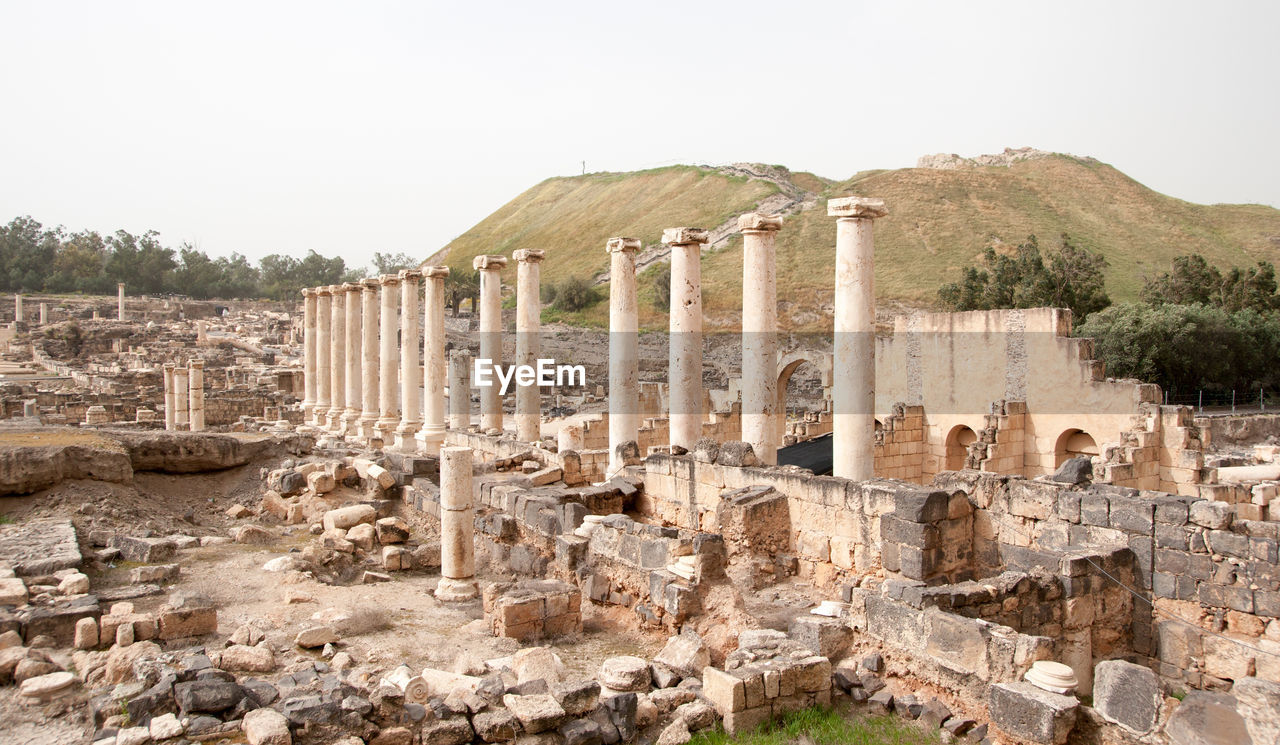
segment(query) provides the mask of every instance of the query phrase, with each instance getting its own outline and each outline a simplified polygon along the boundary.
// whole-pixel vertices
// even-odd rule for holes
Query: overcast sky
[[[363,266],[375,251],[407,252],[424,258],[523,190],[549,176],[601,170],[624,171],[677,163],[767,162],[841,179],[863,169],[911,167],[922,153],[953,152],[970,156],[1022,145],[1097,157],[1156,190],[1195,202],[1252,202],[1280,206],[1280,3],[1102,2],[836,2],[830,3],[558,2],[28,2],[0,0],[0,223],[22,214],[73,230],[159,230],[167,246],[188,240],[212,255],[321,252]]]

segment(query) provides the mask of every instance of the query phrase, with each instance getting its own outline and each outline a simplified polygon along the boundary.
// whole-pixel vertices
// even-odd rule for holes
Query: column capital
[[[176,366],[175,363],[168,362],[170,363],[163,363],[162,368],[165,372],[170,372],[174,370]]]
[[[317,297],[326,297],[331,296],[332,292],[330,286],[319,286],[313,289]]]
[[[629,251],[636,252],[641,249],[642,243],[640,239],[627,237],[613,237],[608,240],[606,248],[608,253],[616,253]]]
[[[482,271],[491,270],[499,270],[506,267],[508,263],[507,257],[500,255],[480,255],[473,258],[473,269]]]
[[[345,292],[349,293],[353,292],[357,292],[361,290],[361,286],[357,283],[353,282],[346,282],[341,285],[341,289]]]
[[[380,280],[377,278],[362,278],[358,283],[365,292],[376,291],[380,286]]]
[[[299,292],[306,298],[312,298],[316,296],[317,292],[316,288],[304,288]]]
[[[513,253],[513,257],[517,262],[528,263],[537,263],[543,261],[545,257],[545,251],[540,249],[518,249]]]
[[[738,221],[738,229],[741,231],[773,231],[780,230],[783,224],[783,217],[780,215],[767,215],[755,212],[751,212],[739,216]]]
[[[854,196],[837,198],[828,199],[828,216],[844,218],[877,218],[886,216],[888,212],[883,199]]]
[[[399,276],[395,274],[385,274],[379,276],[378,279],[379,284],[384,287],[394,287],[398,285],[400,281]]]
[[[667,228],[663,231],[662,240],[664,244],[673,245],[706,244],[710,241],[709,231],[700,228],[684,227]]]
[[[193,359],[188,363],[191,368],[199,369],[203,369],[204,365],[204,359]]]
[[[423,276],[428,279],[443,279],[450,276],[450,268],[447,266],[427,266],[422,269]]]
[[[406,281],[416,281],[422,277],[423,275],[421,271],[417,269],[403,269],[398,274],[399,279],[403,282]]]

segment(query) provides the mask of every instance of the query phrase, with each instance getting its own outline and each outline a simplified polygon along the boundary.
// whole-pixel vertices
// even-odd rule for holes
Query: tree
[[[946,309],[957,311],[1040,307],[1047,306],[1069,308],[1077,319],[1082,319],[1110,304],[1102,272],[1106,265],[1105,258],[1076,245],[1064,233],[1061,246],[1050,253],[1047,265],[1034,235],[1018,246],[1012,256],[997,252],[993,247],[987,247],[983,255],[983,267],[968,267],[963,270],[960,281],[948,284],[939,289],[939,300]]]
[[[1140,294],[1143,300],[1152,305],[1170,304],[1187,305],[1214,305],[1221,296],[1222,275],[1215,266],[1211,266],[1199,253],[1175,257],[1171,272],[1162,273],[1146,282]]]
[[[411,256],[404,253],[393,254],[376,252],[373,257],[372,262],[376,275],[394,274],[404,269],[410,269],[418,267],[420,263]]]
[[[569,276],[557,284],[553,306],[557,310],[572,312],[584,309],[599,300],[599,296],[588,280],[577,276]]]
[[[479,294],[479,272],[473,269],[461,269],[451,269],[450,274],[445,281],[446,302],[450,305],[452,317],[457,317],[461,303],[470,298],[474,306]]]

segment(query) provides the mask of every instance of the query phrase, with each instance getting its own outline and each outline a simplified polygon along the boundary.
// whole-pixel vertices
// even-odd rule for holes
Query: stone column
[[[614,475],[626,464],[619,450],[626,442],[637,442],[640,422],[638,372],[638,325],[635,274],[635,254],[641,247],[640,239],[618,237],[608,240],[607,249],[611,256],[609,288],[610,311],[609,378],[609,453],[607,477]]]
[[[701,435],[703,415],[702,340],[703,319],[701,298],[700,255],[702,245],[709,241],[708,231],[702,229],[682,227],[664,230],[663,241],[671,248],[669,374],[669,442],[674,452],[678,449],[690,450]]]
[[[464,447],[443,447],[440,454],[441,573],[441,577],[435,593],[436,598],[443,601],[460,601],[474,598],[479,594],[474,575],[474,512],[472,498],[472,450]]]
[[[837,217],[833,362],[833,475],[856,480],[865,480],[874,477],[875,335],[874,331],[873,236],[873,220],[887,214],[883,200],[852,196],[828,200],[828,216]]]
[[[118,283],[117,287],[118,295],[117,301],[118,307],[118,320],[122,321],[126,320],[125,307],[125,283]]]
[[[394,432],[400,421],[399,380],[399,343],[398,292],[399,278],[391,273],[379,277],[380,287],[380,416],[375,425],[379,438],[385,443],[392,443]]]
[[[558,452],[563,453],[569,451],[581,451],[584,447],[584,433],[582,425],[577,423],[565,423],[561,427],[557,435]]]
[[[345,357],[345,292],[337,285],[328,286],[331,297],[330,343],[329,347],[330,359],[330,381],[331,385],[330,406],[327,412],[327,429],[340,433],[342,415],[345,411],[345,374],[346,370]]]
[[[424,269],[424,319],[423,334],[424,340],[423,363],[423,451],[433,455],[437,454],[444,440],[446,415],[445,404],[445,381],[446,365],[445,352],[446,334],[444,321],[445,315],[445,280],[449,275],[449,268],[445,266],[432,266]]]
[[[42,325],[48,325],[48,303],[42,301],[39,306],[39,323]]]
[[[23,296],[20,294],[15,294],[15,321],[20,322],[25,321],[25,317],[23,305]]]
[[[189,411],[188,407],[189,401],[188,370],[186,366],[176,365],[173,373],[174,377],[175,429],[180,431],[189,430]]]
[[[316,407],[317,375],[317,347],[316,330],[317,294],[315,288],[307,288],[300,291],[304,298],[304,351],[303,355],[304,371],[304,397],[302,404],[304,415],[304,421],[310,419]]]
[[[471,358],[466,349],[457,349],[450,352],[448,385],[449,391],[449,413],[448,428],[458,430],[465,430],[470,427],[471,421],[470,394],[470,374]]]
[[[174,431],[176,427],[175,369],[175,365],[171,363],[164,363],[163,368],[165,419],[165,430]]]
[[[482,255],[473,258],[473,268],[480,272],[480,290],[479,294],[480,312],[479,322],[480,342],[479,359],[486,359],[492,367],[502,362],[501,271],[507,264],[507,258],[499,255]],[[491,376],[491,386],[480,388],[480,426],[483,431],[494,429],[501,430],[503,425],[502,396],[495,376]]]
[[[376,437],[376,423],[379,417],[379,302],[378,295],[380,284],[377,278],[361,279],[361,313],[362,317],[361,360],[362,411],[359,423],[359,436],[366,441]]]
[[[325,426],[331,401],[331,356],[329,351],[331,346],[331,294],[327,286],[315,288],[317,302],[316,323],[316,399],[314,417],[314,424],[319,427]]]
[[[743,235],[743,251],[742,376],[742,439],[751,445],[762,464],[776,464],[778,442],[775,418],[777,414],[777,337],[775,236],[782,225],[782,217],[749,213],[739,217],[739,228]]]
[[[190,431],[196,432],[205,430],[204,364],[204,360],[190,360],[189,365],[189,409]]]
[[[514,252],[513,257],[517,263],[516,364],[536,368],[540,347],[540,264],[545,256],[545,252],[537,249],[522,249]],[[536,442],[540,440],[540,414],[541,392],[536,380],[532,385],[516,385],[516,417],[517,439],[526,442]]]
[[[395,432],[395,449],[409,453],[417,449],[416,434],[422,426],[420,393],[422,380],[422,368],[419,361],[420,317],[418,293],[418,280],[423,274],[418,270],[402,270],[399,274],[401,294],[400,323],[400,357],[401,421]]]
[[[341,432],[345,435],[355,436],[358,431],[358,425],[362,411],[362,360],[361,285],[354,283],[346,283],[341,286],[345,297],[345,409],[342,415]]]
[[[197,320],[195,324],[197,335],[197,344],[204,344],[208,342],[207,333],[207,325],[205,321],[201,320]]]

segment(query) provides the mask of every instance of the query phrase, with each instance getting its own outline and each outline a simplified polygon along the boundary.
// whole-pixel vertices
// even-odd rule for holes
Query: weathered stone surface
[[[177,683],[174,687],[174,699],[184,716],[189,712],[206,713],[222,712],[235,706],[245,695],[245,690],[234,682],[212,678],[205,678],[186,682]]]
[[[389,517],[378,520],[375,524],[378,542],[383,545],[403,543],[410,538],[410,528],[404,520],[398,517]]]
[[[150,641],[140,641],[125,647],[115,647],[108,654],[105,670],[107,683],[114,684],[134,680],[134,664],[140,660],[159,656],[162,651],[159,645]]]
[[[184,728],[182,724],[173,713],[168,713],[153,718],[150,723],[149,728],[149,733],[152,740],[157,742],[177,737],[183,734]]]
[[[641,658],[633,656],[619,656],[606,659],[602,664],[599,676],[600,683],[611,690],[625,692],[644,692],[648,690],[650,685],[650,675],[648,662]]]
[[[656,741],[656,745],[683,745],[688,742],[693,737],[686,722],[682,719],[677,719],[664,728]]]
[[[372,550],[375,542],[375,530],[373,525],[366,523],[361,523],[350,528],[347,532],[346,539],[360,549],[366,551]]]
[[[269,648],[260,646],[234,645],[222,651],[219,666],[222,669],[235,672],[271,672],[275,667],[274,655]]]
[[[1120,725],[1137,734],[1149,732],[1155,725],[1162,699],[1156,675],[1151,669],[1121,660],[1099,662],[1095,667],[1093,696],[1094,706],[1107,720]]]
[[[1236,711],[1236,699],[1230,695],[1203,691],[1191,691],[1180,703],[1165,726],[1165,732],[1171,745],[1248,745],[1251,740],[1243,717]]]
[[[1221,530],[1226,528],[1230,525],[1234,511],[1231,504],[1207,500],[1200,500],[1190,504],[1189,516],[1192,523],[1214,530]]]
[[[567,672],[564,664],[556,654],[547,647],[530,647],[518,651],[512,656],[510,666],[512,671],[516,674],[518,683],[524,683],[533,680],[545,680],[549,684],[554,684],[563,680]]]
[[[287,720],[282,714],[270,709],[256,709],[245,714],[242,723],[242,727],[249,745],[292,745],[292,739]]]
[[[1243,678],[1235,681],[1232,692],[1237,701],[1237,711],[1244,720],[1247,729],[1255,745],[1259,743],[1280,743],[1280,683],[1256,678]]]
[[[318,625],[301,630],[295,638],[295,643],[300,647],[311,649],[322,647],[327,644],[338,642],[338,637],[334,630],[326,625]]]
[[[65,692],[71,688],[77,680],[72,672],[56,671],[22,680],[19,691],[22,696],[30,698],[43,699],[52,698]]]
[[[246,524],[235,529],[231,532],[236,543],[254,545],[268,545],[276,540],[276,535],[269,530],[258,525],[252,524]]]
[[[789,625],[788,632],[789,637],[807,646],[813,653],[827,657],[832,660],[838,660],[847,652],[852,638],[852,630],[843,619],[809,615],[796,617]]]
[[[1090,457],[1073,457],[1063,462],[1050,478],[1057,482],[1075,485],[1089,483],[1092,479],[1092,463]]]
[[[349,529],[361,523],[375,523],[377,515],[377,511],[373,506],[365,504],[359,504],[328,511],[322,517],[322,523],[325,530],[340,529]]]
[[[132,483],[133,471],[128,454],[106,438],[95,438],[82,444],[38,446],[0,446],[0,495],[32,493],[52,486],[66,479],[91,479],[125,484]]]
[[[988,707],[993,723],[1008,734],[1046,745],[1063,745],[1074,726],[1079,703],[1075,698],[1048,692],[1024,682],[995,684],[991,687]]]
[[[0,578],[0,605],[17,606],[23,605],[27,603],[29,595],[28,590],[22,578],[12,577],[7,578]]]
[[[85,650],[96,648],[99,643],[99,628],[97,620],[91,617],[80,618],[76,623],[74,639],[73,644],[76,649]]]
[[[550,692],[569,716],[581,716],[587,714],[596,707],[601,688],[599,682],[592,680],[582,680],[559,683],[550,686]]]
[[[654,661],[667,667],[685,677],[700,677],[704,668],[711,664],[709,648],[705,644],[700,636],[690,630],[670,638],[661,651],[655,656]]]
[[[503,742],[514,739],[519,725],[515,715],[506,709],[496,708],[479,712],[472,717],[472,724],[476,734],[486,743]]]
[[[144,563],[159,563],[174,557],[177,551],[176,543],[170,539],[154,537],[138,537],[122,535],[113,535],[109,542],[109,547],[120,550],[122,557],[129,561]]]
[[[526,732],[533,734],[557,728],[565,720],[566,712],[552,696],[546,694],[524,695],[504,694],[503,703],[519,720]]]

